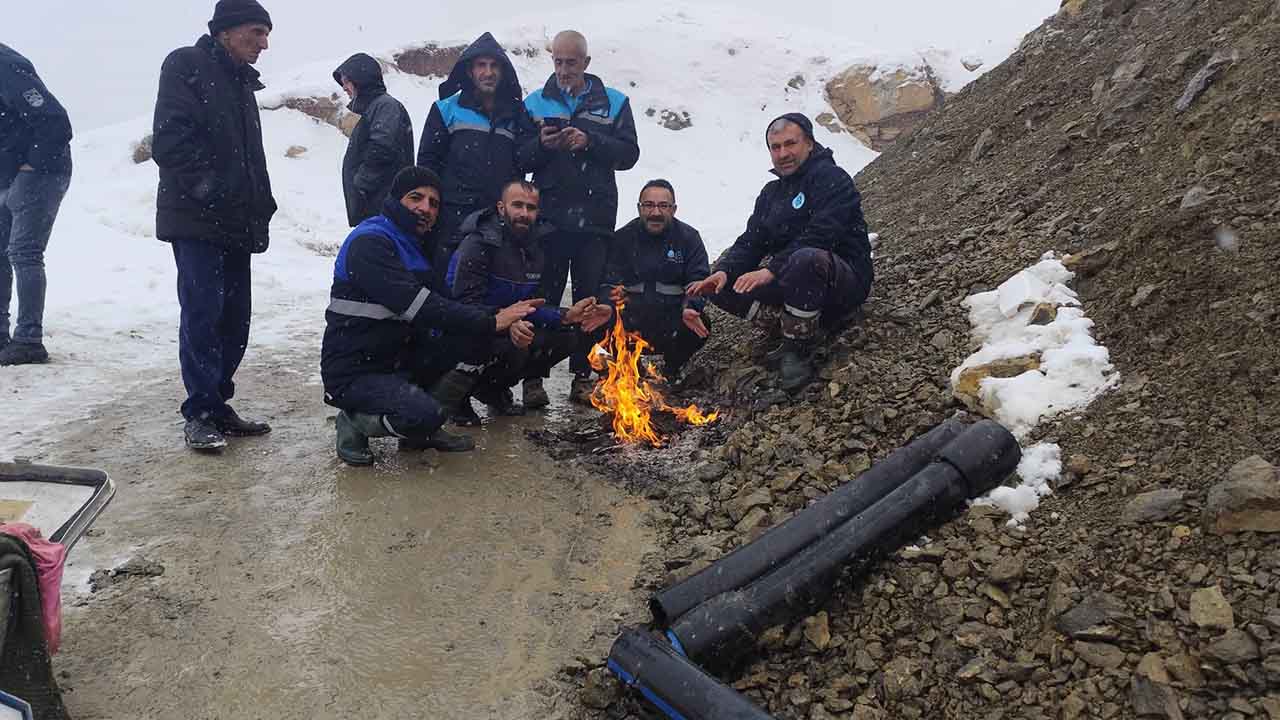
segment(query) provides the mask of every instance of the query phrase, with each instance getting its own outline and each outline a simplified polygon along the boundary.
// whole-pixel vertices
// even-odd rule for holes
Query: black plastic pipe
[[[701,665],[720,666],[733,662],[754,644],[755,637],[764,629],[803,617],[826,599],[845,565],[877,559],[949,516],[969,499],[979,496],[999,485],[1015,468],[1022,454],[1015,438],[999,424],[986,419],[972,426],[939,452],[939,458],[893,492],[771,572],[743,588],[711,598],[680,618],[667,632],[669,640],[679,650]]]
[[[963,420],[952,417],[893,453],[862,474],[763,534],[756,540],[735,550],[701,571],[653,595],[650,600],[650,610],[658,627],[667,627],[683,614],[716,595],[739,589],[778,566],[896,489],[931,462],[942,448],[961,434],[966,426]]]
[[[607,666],[624,684],[638,691],[654,707],[673,720],[772,720],[771,716],[756,706],[736,691],[722,684],[678,653],[666,643],[639,629],[632,629],[623,633],[612,646]]]

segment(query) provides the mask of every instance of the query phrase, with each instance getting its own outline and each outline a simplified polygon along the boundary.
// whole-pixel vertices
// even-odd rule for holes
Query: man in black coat
[[[802,389],[814,377],[810,354],[819,330],[837,330],[868,297],[873,277],[870,245],[859,194],[850,175],[835,164],[831,151],[815,142],[811,121],[800,113],[790,113],[773,120],[765,135],[777,179],[767,184],[758,197],[744,233],[719,259],[713,273],[705,280],[688,286],[690,296],[709,295],[720,308],[749,319],[769,332],[780,332],[783,342],[771,356],[781,364],[781,387],[790,393]]]
[[[704,345],[709,334],[707,320],[703,314],[706,298],[686,296],[685,290],[690,284],[704,280],[709,275],[708,256],[699,231],[675,217],[677,209],[674,187],[666,179],[650,180],[642,189],[637,207],[639,216],[615,232],[600,290],[600,302],[624,306],[623,317],[626,328],[639,333],[664,358],[664,375],[669,382],[677,382],[685,364]]]
[[[220,0],[208,25],[210,32],[191,46],[172,51],[163,63],[154,118],[153,158],[161,170],[157,198],[157,238],[171,243],[177,267],[181,321],[179,349],[183,380],[188,396],[181,409],[186,422],[184,434],[188,448],[214,451],[226,446],[225,436],[261,435],[270,431],[268,424],[242,420],[228,404],[234,393],[233,378],[247,347],[251,313],[250,256],[268,248],[268,223],[276,209],[267,172],[259,113],[254,93],[263,88],[252,66],[267,47],[272,24],[267,11],[254,0]]]
[[[439,234],[443,245],[439,258],[444,265],[456,244],[454,233],[468,215],[485,208],[492,208],[499,199],[503,186],[510,180],[523,177],[524,171],[517,167],[516,155],[519,144],[536,133],[521,101],[522,90],[515,69],[505,51],[492,35],[486,32],[467,47],[456,62],[447,78],[439,87],[439,100],[433,103],[429,112],[419,148],[417,163],[436,172],[445,184]]]
[[[349,109],[360,116],[360,120],[352,132],[342,166],[343,189],[349,223],[352,227],[380,212],[394,176],[403,168],[413,165],[413,133],[411,120],[404,106],[386,91],[380,65],[376,59],[363,52],[350,57],[333,72],[334,78],[351,99]]]
[[[368,465],[375,462],[367,441],[372,437],[398,436],[401,449],[472,450],[475,443],[468,437],[443,431],[448,402],[425,389],[457,362],[457,345],[486,340],[507,332],[511,326],[537,310],[542,301],[520,299],[502,308],[480,308],[460,303],[431,288],[432,268],[426,251],[440,208],[440,179],[428,168],[409,167],[396,174],[382,213],[364,221],[349,233],[337,255],[321,355],[321,371],[326,403],[341,409],[336,420],[336,454],[350,465]]]
[[[549,241],[551,257],[547,287],[549,301],[557,302],[572,271],[574,302],[596,294],[607,257],[608,245],[617,225],[618,194],[615,173],[633,168],[640,154],[632,109],[627,96],[586,71],[591,61],[585,37],[571,29],[557,34],[551,46],[555,70],[543,87],[526,96],[525,106],[541,131],[525,141],[520,148],[520,163],[542,190],[543,216],[558,229]],[[590,338],[583,337],[569,364],[575,375],[573,393],[580,396],[594,388],[589,364]]]
[[[43,258],[60,204],[70,182],[72,166],[69,142],[73,134],[66,111],[44,85],[29,60],[11,48],[0,43],[0,366],[47,362],[48,355],[43,343],[43,314],[46,290],[46,277]],[[10,341],[10,306],[16,275],[17,321]]]

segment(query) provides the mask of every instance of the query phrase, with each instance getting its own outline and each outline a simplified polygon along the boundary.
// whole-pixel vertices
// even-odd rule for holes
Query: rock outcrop
[[[883,72],[875,66],[856,65],[847,69],[828,82],[825,93],[842,126],[875,150],[883,150],[892,144],[897,138],[917,125],[926,113],[942,104],[945,95],[935,81],[929,67],[923,66],[909,70],[901,68]],[[830,128],[829,120],[825,125]]]

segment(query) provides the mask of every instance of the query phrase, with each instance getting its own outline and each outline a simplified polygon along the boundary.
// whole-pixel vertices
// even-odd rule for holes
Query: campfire
[[[655,384],[666,381],[650,363],[642,362],[642,354],[652,346],[639,334],[626,329],[622,319],[623,304],[618,304],[612,329],[602,342],[594,345],[589,357],[592,367],[601,374],[591,397],[593,407],[611,416],[614,435],[617,440],[627,443],[647,442],[656,447],[661,446],[664,439],[655,429],[650,420],[653,411],[670,413],[682,422],[697,426],[713,423],[719,416],[718,412],[703,413],[695,404],[682,408],[669,406]]]

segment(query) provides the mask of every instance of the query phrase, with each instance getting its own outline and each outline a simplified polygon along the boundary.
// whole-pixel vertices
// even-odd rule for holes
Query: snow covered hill
[[[493,23],[488,27],[508,49],[522,49],[514,59],[526,91],[543,84],[552,67],[545,47],[556,30],[571,26],[582,29],[591,41],[592,71],[631,97],[639,128],[641,159],[636,168],[620,175],[621,221],[626,221],[640,186],[651,177],[667,177],[677,188],[681,217],[701,229],[713,256],[737,237],[761,185],[771,177],[762,134],[769,119],[789,110],[815,115],[829,109],[822,93],[826,80],[854,62],[915,66],[922,56],[913,49],[883,49],[801,25],[713,5],[684,6],[666,1],[637,9],[614,3],[551,13],[534,22]],[[0,398],[22,412],[0,414],[0,457],[33,455],[52,438],[51,427],[85,415],[94,406],[126,395],[134,384],[157,376],[174,378],[175,445],[179,431],[174,273],[170,247],[154,239],[155,164],[134,164],[131,147],[150,131],[149,108],[138,108],[138,118],[79,134],[73,145],[76,170],[48,251],[49,291],[45,337],[54,361],[46,367],[0,368]],[[338,171],[347,140],[338,130],[292,109],[262,112],[269,168],[280,209],[272,223],[272,249],[254,260],[255,323],[247,360],[295,350],[317,358],[332,263],[326,255],[347,233]],[[327,60],[264,76],[269,89],[258,95],[262,106],[274,106],[285,96],[329,95],[338,90],[330,74],[346,55],[340,52]],[[389,70],[388,89],[408,107],[419,134],[439,81]],[[818,129],[819,140],[833,148],[838,162],[854,173],[876,156],[850,136]],[[957,90],[976,75],[962,67],[957,52],[934,48],[926,53],[948,90]],[[430,38],[406,37],[404,48],[431,40],[444,45],[468,43],[481,29],[432,28]],[[661,125],[664,110],[688,116],[692,126],[674,131]],[[308,384],[301,392],[318,392],[318,368],[307,377],[288,381]],[[1007,47],[1011,49],[1032,21],[1008,32]],[[285,157],[291,145],[307,148],[299,157]],[[389,61],[398,48],[370,52]],[[137,83],[154,81],[139,72]]]

